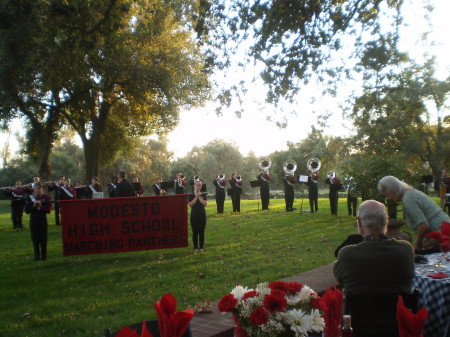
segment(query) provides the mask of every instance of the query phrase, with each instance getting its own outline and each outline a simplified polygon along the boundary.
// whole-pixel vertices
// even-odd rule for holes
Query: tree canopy
[[[115,0],[93,1],[4,1],[0,12],[6,19],[1,28],[0,52],[4,61],[1,68],[0,96],[2,120],[7,122],[12,118],[25,117],[30,125],[28,137],[30,148],[35,145],[39,146],[37,153],[41,162],[40,175],[52,175],[47,159],[61,123],[68,123],[78,134],[83,142],[86,161],[86,177],[98,174],[99,161],[106,162],[122,147],[127,144],[127,138],[156,133],[165,133],[177,124],[179,108],[187,108],[201,104],[207,98],[209,87],[205,62],[199,46],[193,35],[195,13],[199,7],[196,1],[143,1]]]

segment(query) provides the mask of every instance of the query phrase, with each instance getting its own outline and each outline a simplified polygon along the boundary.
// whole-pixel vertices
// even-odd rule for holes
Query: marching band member
[[[286,173],[283,181],[284,183],[285,191],[285,195],[286,211],[288,212],[292,212],[293,210],[293,206],[295,194],[294,193],[294,188],[296,181],[295,177],[292,174]]]
[[[203,252],[205,238],[206,218],[206,213],[205,208],[207,205],[207,198],[206,193],[202,193],[201,191],[203,183],[201,179],[197,179],[194,185],[194,190],[193,194],[188,194],[188,204],[191,209],[190,216],[190,220],[192,231],[192,240],[194,247],[195,252]]]
[[[260,174],[256,177],[260,183],[260,193],[262,206],[261,210],[269,210],[270,192],[269,182],[270,182],[272,178],[271,177],[268,170],[265,171],[262,169],[259,170]]]
[[[14,187],[9,187],[4,190],[4,194],[11,199],[11,217],[14,229],[19,229],[23,230],[23,226],[22,219],[24,210],[25,200],[25,194],[27,193],[27,189],[21,185],[21,180],[16,180]]]
[[[48,191],[54,191],[54,197],[55,203],[54,207],[55,219],[55,225],[59,226],[60,224],[60,207],[58,202],[56,201],[60,200],[60,189],[64,184],[65,176],[60,176],[58,182],[51,182],[51,184],[47,187]]]
[[[108,189],[109,198],[112,198],[118,196],[116,195],[117,191],[118,178],[117,176],[113,176],[111,179],[111,182],[107,185]]]
[[[184,194],[184,187],[185,187],[187,183],[185,179],[185,177],[181,172],[177,172],[176,175],[176,179],[174,180],[174,184],[175,194]]]
[[[126,179],[126,171],[121,169],[118,173],[118,180],[117,187],[115,195],[117,197],[131,197],[135,196],[135,190],[133,184]]]
[[[348,177],[344,179],[344,185],[345,189],[347,192],[347,201],[348,215],[351,216],[356,217],[357,215],[357,208],[358,200],[356,188],[356,184],[353,179],[353,177]]]
[[[195,172],[193,176],[189,181],[189,185],[192,187],[192,191],[194,191],[194,187],[195,183],[199,178],[199,176],[198,172]]]
[[[213,184],[215,187],[215,196],[217,208],[217,213],[219,214],[223,214],[224,212],[225,191],[226,185],[227,185],[227,181],[224,174],[219,174],[215,180],[214,179]]]
[[[59,190],[60,190],[60,199],[58,200],[71,200],[76,199],[76,192],[74,186],[71,185],[71,179],[66,177],[64,180],[64,185],[61,186]]]
[[[166,193],[166,191],[162,189],[161,185],[162,179],[162,177],[157,177],[156,179],[156,183],[152,185],[153,191],[154,191],[154,195],[165,195]]]
[[[47,216],[51,211],[50,197],[43,194],[42,184],[40,182],[36,182],[33,193],[25,200],[25,212],[30,215],[30,221],[29,225],[33,244],[34,254],[34,261],[42,260],[43,261],[47,259],[47,233],[48,229]]]
[[[314,172],[310,170],[307,171],[308,179],[307,183],[308,187],[308,194],[310,206],[310,209],[311,213],[318,213],[318,185],[319,173],[318,171]]]
[[[329,198],[330,204],[331,214],[336,215],[337,215],[338,211],[338,199],[339,197],[338,192],[343,189],[342,188],[341,180],[337,178],[335,172],[331,171],[328,176],[328,177],[325,181],[326,184],[329,184]]]
[[[243,183],[240,175],[236,175],[234,171],[231,175],[231,180],[230,178],[229,183],[231,187],[228,191],[230,196],[232,200],[233,212],[240,212],[240,207],[242,188]]]
[[[141,196],[144,192],[144,188],[142,184],[140,182],[138,177],[134,177],[132,181],[134,188],[136,197],[137,196]]]
[[[33,181],[30,185],[29,183],[29,187],[31,190],[31,194],[34,190],[35,186],[39,183],[40,183],[40,177],[36,176],[33,177]]]
[[[94,191],[95,192],[103,192],[103,190],[101,185],[97,176],[93,176],[91,180],[91,185],[90,183],[87,187],[88,194],[90,199],[92,199]]]

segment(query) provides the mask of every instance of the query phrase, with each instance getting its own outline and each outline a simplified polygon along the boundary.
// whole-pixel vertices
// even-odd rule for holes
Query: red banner
[[[187,195],[168,195],[161,196],[121,198],[69,200],[60,202],[62,221],[62,231],[63,255],[69,255],[94,254],[158,249],[188,247],[187,210]]]

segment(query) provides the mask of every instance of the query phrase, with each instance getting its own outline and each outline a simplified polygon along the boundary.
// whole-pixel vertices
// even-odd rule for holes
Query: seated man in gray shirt
[[[358,296],[366,297],[370,295],[382,297],[388,294],[392,294],[396,305],[397,294],[409,294],[412,290],[412,283],[415,276],[414,257],[414,248],[408,241],[399,240],[386,238],[388,218],[386,207],[381,203],[374,200],[367,200],[360,205],[357,220],[357,229],[364,239],[361,243],[343,247],[339,252],[334,267],[334,275],[343,287],[347,298]],[[377,324],[380,323],[380,329],[385,329],[381,312],[375,317],[371,317],[370,328],[377,336],[389,336],[382,330],[377,330]],[[354,321],[352,317],[352,324],[362,323]],[[396,327],[390,329],[395,332]],[[395,322],[395,310],[393,319]],[[370,335],[360,334],[366,336]]]

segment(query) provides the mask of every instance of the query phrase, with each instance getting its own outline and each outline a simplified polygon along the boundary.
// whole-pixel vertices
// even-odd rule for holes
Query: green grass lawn
[[[206,234],[205,253],[195,255],[190,241],[188,248],[182,248],[125,253],[71,256],[62,256],[61,228],[54,225],[54,214],[49,214],[48,260],[34,262],[27,215],[25,219],[26,231],[14,231],[11,224],[8,201],[0,201],[1,297],[1,317],[0,336],[6,337],[39,336],[45,337],[68,336],[72,337],[91,336],[103,337],[103,329],[110,326],[114,332],[123,325],[157,317],[152,305],[165,293],[171,292],[178,301],[178,311],[208,299],[214,302],[230,291],[237,283],[252,287],[260,282],[276,280],[309,270],[334,261],[334,249],[350,234],[355,232],[354,218],[347,215],[345,198],[340,199],[338,217],[330,215],[328,199],[319,199],[319,214],[303,213],[299,212],[301,200],[297,199],[294,205],[298,210],[291,213],[285,212],[284,199],[271,200],[270,211],[258,212],[257,200],[242,201],[241,214],[231,214],[231,200],[226,201],[225,214],[217,215],[215,202],[210,198],[207,210],[208,216]],[[306,198],[303,202],[303,209],[310,209]]]

